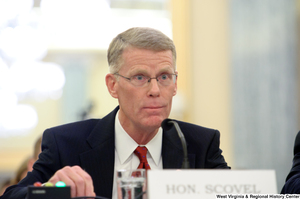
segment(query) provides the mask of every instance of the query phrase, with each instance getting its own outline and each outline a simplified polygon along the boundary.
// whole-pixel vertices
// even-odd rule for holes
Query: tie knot
[[[147,160],[147,151],[148,151],[146,147],[142,147],[138,146],[134,152],[135,155],[139,158],[140,162],[140,164],[138,168],[141,168],[150,169],[150,167]]]
[[[147,148],[146,147],[142,147],[138,146],[134,152],[138,157],[140,160],[141,161],[143,160],[141,159],[146,159],[147,152]]]

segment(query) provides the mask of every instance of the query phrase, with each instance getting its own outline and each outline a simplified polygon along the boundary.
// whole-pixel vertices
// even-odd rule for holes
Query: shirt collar
[[[162,132],[163,132],[161,127],[160,127],[157,133],[154,138],[147,143],[146,146],[150,155],[151,156],[153,160],[157,167],[159,164],[159,162],[161,158],[162,142]]]
[[[115,120],[115,150],[116,150],[119,157],[120,163],[123,164],[127,161],[130,161],[130,158],[137,146],[139,146],[125,131],[120,123],[118,116],[119,111],[116,115]],[[144,146],[146,146],[151,157],[157,166],[158,165],[161,158],[162,142],[162,128],[160,127],[157,134]]]

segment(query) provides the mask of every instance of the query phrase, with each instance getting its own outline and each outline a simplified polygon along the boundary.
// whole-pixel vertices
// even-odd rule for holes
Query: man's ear
[[[175,72],[176,76],[175,86],[174,90],[173,95],[174,97],[177,93],[177,84],[178,72],[177,71]]]
[[[110,73],[106,75],[105,79],[107,88],[112,97],[117,98],[118,98],[117,91],[116,93],[117,82],[116,77],[112,74]]]

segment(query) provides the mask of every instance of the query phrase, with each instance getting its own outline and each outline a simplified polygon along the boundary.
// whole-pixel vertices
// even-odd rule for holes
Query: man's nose
[[[150,96],[154,96],[156,97],[160,95],[160,90],[159,83],[157,79],[158,78],[153,78],[149,79],[149,88],[150,86],[149,90],[149,94]]]

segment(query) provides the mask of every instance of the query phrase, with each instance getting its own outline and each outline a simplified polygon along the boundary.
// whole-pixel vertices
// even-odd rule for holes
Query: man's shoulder
[[[92,130],[96,127],[97,127],[105,125],[110,125],[114,124],[114,121],[117,110],[118,112],[119,107],[116,107],[114,110],[102,118],[101,119],[97,118],[98,119],[95,118],[84,120],[79,121],[71,122],[53,127],[46,129],[46,131],[79,131],[83,132],[88,131],[88,132]]]
[[[49,128],[44,131],[44,133],[43,137],[51,137],[53,136],[61,140],[79,139],[83,139],[87,138],[96,127],[97,125],[101,120],[102,119],[87,119],[89,120],[85,120],[68,123]]]
[[[64,124],[49,128],[46,130],[57,131],[67,131],[75,129],[78,130],[83,130],[85,131],[91,129],[98,124],[100,120],[101,122],[101,119],[89,119],[87,120],[77,121]]]
[[[206,127],[191,123],[181,121],[177,121],[187,141],[196,141],[194,142],[202,141],[200,142],[216,139],[218,140],[220,136],[220,132],[218,130]]]
[[[195,132],[208,133],[214,133],[218,132],[218,130],[210,128],[195,124],[187,122],[181,121],[176,120],[178,123],[180,127],[181,128],[191,132]]]
[[[300,131],[299,131],[296,136],[294,144],[294,155],[298,154],[299,152],[300,154]]]

